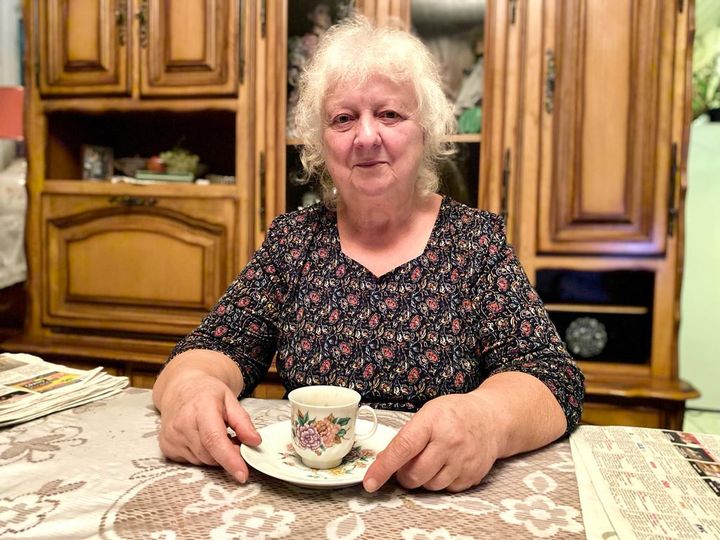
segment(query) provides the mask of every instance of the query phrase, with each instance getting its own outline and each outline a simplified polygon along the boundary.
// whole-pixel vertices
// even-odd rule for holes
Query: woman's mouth
[[[367,168],[371,167],[384,163],[383,161],[375,160],[369,160],[367,161],[359,162],[354,166],[359,167]]]

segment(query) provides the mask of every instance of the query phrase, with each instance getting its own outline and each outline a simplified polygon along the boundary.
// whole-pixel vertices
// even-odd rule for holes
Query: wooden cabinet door
[[[180,336],[193,328],[215,303],[233,277],[236,201],[232,199],[170,198],[138,198],[123,196],[44,194],[42,203],[45,220],[43,245],[44,293],[43,325],[54,328],[72,328],[76,332],[116,332]]]
[[[159,0],[136,0],[139,4],[137,15],[139,21],[138,38],[140,49],[140,92],[144,95],[232,95],[237,91],[240,35],[239,14],[237,8],[238,2],[230,0],[175,0],[171,2]]]
[[[42,4],[47,8],[39,10],[39,49],[40,73],[39,80],[40,92],[45,95],[124,94],[129,93],[128,61],[129,47],[128,47],[129,0],[48,0]]]
[[[539,160],[538,251],[542,253],[635,254],[660,254],[664,252],[668,229],[669,199],[675,175],[673,150],[680,141],[672,141],[672,122],[675,108],[682,107],[682,100],[674,95],[674,48],[677,37],[676,11],[680,3],[660,0],[573,0],[546,0],[542,5],[544,30],[533,34],[542,42],[541,50],[543,99],[539,122],[540,136]]]

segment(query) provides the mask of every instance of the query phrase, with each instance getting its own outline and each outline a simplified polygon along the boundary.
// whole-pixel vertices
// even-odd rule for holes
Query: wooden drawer
[[[44,221],[42,257],[45,271],[43,287],[43,324],[54,329],[70,328],[77,330],[178,336],[183,335],[197,324],[223,292],[233,277],[237,201],[231,198],[165,197],[118,195],[76,195],[45,193],[42,198]]]
[[[585,403],[582,418],[583,423],[595,425],[621,425],[643,427],[659,427],[661,420],[661,413],[659,410],[645,407],[625,407],[611,404],[593,403]]]

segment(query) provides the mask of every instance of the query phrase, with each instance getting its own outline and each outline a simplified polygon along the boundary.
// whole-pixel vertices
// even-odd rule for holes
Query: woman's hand
[[[519,372],[503,372],[489,377],[475,390],[467,394],[457,394],[442,396],[427,402],[399,432],[368,469],[364,479],[364,488],[371,492],[377,490],[394,474],[401,485],[407,488],[423,487],[429,490],[461,491],[478,484],[488,473],[496,460],[541,447],[560,437],[566,431],[566,418],[555,397],[545,384],[531,375]]]
[[[228,425],[234,430],[238,441],[254,447],[261,442],[260,435],[256,431],[248,414],[240,405],[234,392],[222,377],[205,369],[198,369],[192,360],[175,365],[169,364],[159,378],[154,390],[155,404],[161,412],[161,427],[159,437],[160,450],[171,460],[199,465],[219,465],[229,472],[238,482],[245,482],[249,474],[247,466],[240,455],[238,446],[231,441],[227,432]]]
[[[482,397],[471,393],[441,396],[426,403],[398,433],[385,450],[380,453],[365,475],[364,486],[369,491],[375,491],[395,473],[397,481],[407,489],[422,487],[433,491],[445,489],[455,492],[461,491],[478,484],[489,471],[499,455],[498,435],[490,408],[486,407]]]

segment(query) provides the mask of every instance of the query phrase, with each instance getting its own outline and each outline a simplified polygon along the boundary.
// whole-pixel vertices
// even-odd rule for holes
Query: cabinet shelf
[[[200,164],[205,167],[205,173],[236,177],[236,134],[237,114],[229,109],[204,110],[198,107],[194,110],[120,110],[92,111],[58,110],[46,114],[47,124],[47,143],[45,173],[47,180],[55,181],[64,179],[83,178],[83,146],[90,145],[111,148],[114,159],[137,156],[147,158],[179,146],[199,156]]]
[[[44,113],[67,112],[94,113],[105,113],[115,111],[119,112],[158,111],[189,112],[218,111],[235,112],[238,108],[238,99],[214,99],[210,98],[202,99],[152,99],[112,98],[66,98],[47,100],[42,103],[42,109]]]
[[[456,143],[481,143],[481,135],[478,133],[470,133],[466,134],[457,134],[449,137],[449,141]]]
[[[458,134],[450,136],[448,140],[455,143],[481,143],[481,134],[477,133],[470,133],[466,134]],[[301,146],[302,144],[301,140],[297,138],[292,137],[286,139],[286,144],[289,146]]]
[[[547,311],[554,312],[592,313],[602,313],[632,315],[646,315],[649,311],[648,307],[644,306],[618,305],[579,304],[549,303],[545,304]]]
[[[202,196],[204,198],[238,198],[236,186],[228,185],[211,185],[162,183],[141,185],[72,179],[59,179],[44,183],[43,193],[56,194],[110,195],[132,194],[139,196],[146,195],[172,197]]]

